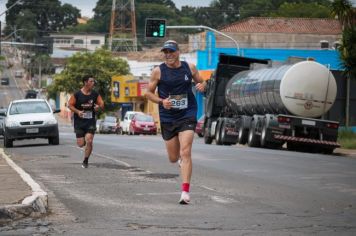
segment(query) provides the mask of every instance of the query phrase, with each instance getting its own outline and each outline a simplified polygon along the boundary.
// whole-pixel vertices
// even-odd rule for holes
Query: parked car
[[[105,118],[100,122],[99,127],[99,133],[120,133],[120,125],[117,118],[114,116],[105,116]]]
[[[198,119],[195,131],[199,137],[203,137],[204,135],[204,123],[205,115],[202,116]]]
[[[44,99],[23,99],[21,100],[15,100],[11,102],[5,114],[4,127],[4,146],[8,148],[13,146],[13,141],[16,140],[40,138],[47,138],[50,144],[55,145],[59,145],[59,140],[58,123],[55,117],[54,118],[54,113],[60,112],[60,109],[53,111],[49,103]]]
[[[152,116],[147,114],[139,113],[138,114],[134,114],[134,115],[132,118],[129,129],[129,134],[135,135],[138,134],[145,134],[156,135],[157,133],[157,127],[155,122]]]
[[[4,131],[3,130],[4,125],[4,121],[6,114],[6,110],[8,109],[4,108],[0,108],[0,135],[3,135]]]
[[[121,123],[121,133],[124,134],[128,134],[129,132],[129,128],[131,124],[131,121],[134,115],[137,114],[145,114],[141,112],[131,111],[127,111],[125,114],[124,119]]]
[[[9,85],[9,78],[7,77],[2,77],[1,80],[1,85]]]

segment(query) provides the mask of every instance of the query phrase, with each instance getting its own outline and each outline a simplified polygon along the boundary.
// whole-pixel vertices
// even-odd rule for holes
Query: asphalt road
[[[60,146],[49,146],[45,140],[14,141],[14,148],[6,149],[7,153],[49,193],[51,213],[46,217],[19,222],[5,231],[9,235],[20,235],[24,232],[55,235],[295,235],[356,235],[356,159],[337,156],[292,152],[281,150],[256,149],[239,146],[227,146],[205,145],[201,138],[196,138],[193,150],[193,177],[191,185],[192,204],[185,206],[179,205],[180,186],[179,169],[178,164],[170,164],[167,159],[163,142],[159,136],[96,135],[94,152],[88,169],[81,169],[82,154],[80,149],[75,146],[75,138],[71,128],[61,127]]]

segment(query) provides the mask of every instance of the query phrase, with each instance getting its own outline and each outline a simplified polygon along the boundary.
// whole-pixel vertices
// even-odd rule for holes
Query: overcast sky
[[[59,0],[63,3],[68,3],[76,7],[81,10],[81,15],[84,16],[89,16],[89,17],[93,16],[93,14],[92,9],[95,7],[98,0]],[[179,9],[183,6],[187,5],[196,7],[197,6],[207,6],[213,1],[211,0],[173,0],[173,2],[177,5],[175,6]],[[6,9],[5,10],[5,5],[7,2],[7,0],[0,0],[0,14],[2,14]],[[5,14],[0,17],[0,21],[4,21]],[[351,0],[351,1],[355,7],[356,5],[356,0]]]
[[[64,3],[68,3],[76,7],[81,10],[82,17],[83,16],[93,16],[92,9],[96,6],[97,0],[59,0]],[[173,2],[177,5],[175,6],[179,9],[183,6],[187,5],[194,6],[208,6],[211,1],[212,0],[173,0]]]

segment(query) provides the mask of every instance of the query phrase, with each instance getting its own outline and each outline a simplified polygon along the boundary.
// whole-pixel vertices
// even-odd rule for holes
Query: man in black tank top
[[[181,169],[182,186],[181,187],[182,192],[179,202],[181,204],[188,204],[190,201],[189,191],[192,172],[192,163],[191,152],[196,122],[197,105],[192,89],[192,80],[196,83],[195,87],[198,91],[203,92],[206,84],[199,74],[194,64],[184,62],[179,60],[179,48],[177,42],[171,40],[167,40],[161,50],[164,54],[165,62],[153,69],[147,91],[145,95],[150,100],[159,104],[159,110],[162,136],[165,142],[169,160],[173,163],[179,162]],[[158,89],[158,97],[156,94],[156,89]]]
[[[93,90],[95,83],[95,79],[91,76],[84,76],[82,80],[84,84],[82,88],[73,94],[70,98],[68,104],[69,104],[69,108],[74,114],[74,130],[76,134],[77,141],[77,145],[80,147],[86,146],[84,153],[84,159],[82,165],[83,169],[88,167],[88,160],[93,148],[93,140],[96,129],[96,118],[95,113],[100,109],[104,110],[104,103],[102,98],[97,92]]]

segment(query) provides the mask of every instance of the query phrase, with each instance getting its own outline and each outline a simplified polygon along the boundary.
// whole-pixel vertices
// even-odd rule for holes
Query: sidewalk
[[[47,193],[43,191],[37,183],[24,171],[11,160],[3,151],[0,147],[0,225],[6,222],[23,218],[32,215],[46,213],[48,208],[48,202]]]

